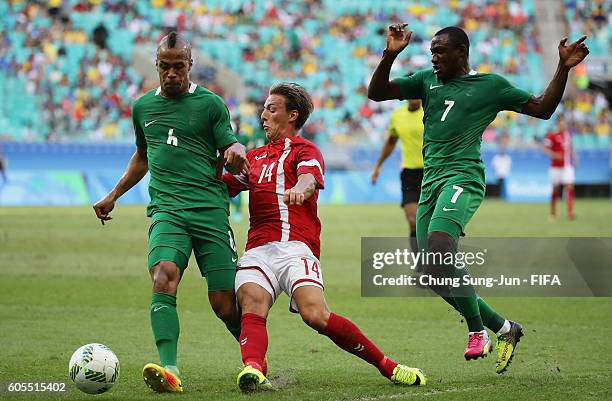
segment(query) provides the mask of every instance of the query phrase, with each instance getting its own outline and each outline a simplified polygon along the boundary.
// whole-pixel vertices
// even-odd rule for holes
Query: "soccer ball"
[[[114,384],[119,376],[119,363],[118,359],[111,349],[102,344],[93,343],[84,345],[76,350],[71,357],[69,364],[69,374],[78,389],[89,394],[99,394],[108,391]]]

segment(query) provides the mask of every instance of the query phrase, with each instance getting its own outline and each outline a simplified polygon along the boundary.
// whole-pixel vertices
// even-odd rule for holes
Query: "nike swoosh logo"
[[[430,84],[430,90],[433,89],[440,87],[444,86],[442,85],[435,85],[435,86]]]
[[[149,126],[158,120],[152,120],[154,121],[147,122],[146,121],[144,125],[145,127],[145,128]]]
[[[153,310],[153,312],[156,312],[162,309],[162,308],[166,308],[168,306],[158,306],[160,307],[155,307]]]
[[[255,156],[255,160],[259,160],[264,158],[267,157],[267,154],[266,154],[259,156]]]
[[[236,262],[237,260],[237,258],[233,258],[232,256],[232,262]]]
[[[454,208],[447,208],[445,205],[443,208],[443,211],[447,212],[448,211],[455,211],[458,209]]]

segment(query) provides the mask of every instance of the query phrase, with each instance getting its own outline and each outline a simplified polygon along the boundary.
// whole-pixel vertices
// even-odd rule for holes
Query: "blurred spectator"
[[[8,181],[7,174],[8,164],[7,160],[4,158],[1,145],[0,146],[0,176],[2,177],[3,183],[9,182]]]
[[[610,121],[609,117],[610,113],[609,113],[608,109],[602,109],[598,114],[597,121],[595,125],[595,129],[594,130],[597,135],[602,136],[606,136],[610,135]]]
[[[506,198],[505,181],[511,170],[512,166],[512,160],[511,156],[507,153],[506,145],[502,142],[497,152],[494,156],[491,162],[497,182],[492,195],[488,190],[487,195],[498,196],[504,199]]]
[[[94,29],[92,33],[92,39],[93,43],[97,45],[100,49],[104,50],[107,49],[107,41],[109,34],[107,29],[103,22],[100,22]]]

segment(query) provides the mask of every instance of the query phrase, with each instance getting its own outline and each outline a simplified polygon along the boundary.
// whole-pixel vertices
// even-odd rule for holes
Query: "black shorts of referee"
[[[404,168],[401,172],[400,177],[401,179],[402,195],[401,207],[409,203],[418,203],[419,197],[420,197],[421,185],[423,178],[423,169],[410,169]]]

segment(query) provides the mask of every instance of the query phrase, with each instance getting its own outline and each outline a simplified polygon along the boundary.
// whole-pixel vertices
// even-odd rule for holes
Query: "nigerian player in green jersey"
[[[95,214],[103,223],[109,220],[117,199],[150,172],[149,194],[151,199],[146,214],[151,217],[148,246],[148,267],[153,284],[150,317],[154,337],[162,365],[147,364],[142,371],[146,384],[157,392],[181,392],[182,386],[177,365],[177,346],[179,334],[179,322],[176,307],[176,294],[178,285],[193,250],[201,273],[207,280],[209,301],[214,311],[237,339],[240,333],[240,317],[235,303],[234,286],[237,257],[232,233],[228,220],[229,209],[226,185],[219,178],[223,164],[228,171],[236,173],[247,172],[249,167],[244,146],[238,143],[231,128],[228,109],[218,95],[188,80],[192,64],[190,43],[173,31],[161,40],[157,50],[156,65],[161,86],[148,92],[134,102],[132,114],[136,138],[136,151],[130,160],[124,174],[115,187],[108,195],[94,205]]]
[[[555,75],[542,95],[537,97],[514,87],[500,75],[478,73],[469,67],[469,40],[465,32],[457,27],[446,27],[435,34],[430,45],[433,67],[419,71],[412,75],[389,81],[389,74],[393,61],[409,43],[412,32],[406,30],[407,24],[397,24],[389,27],[387,35],[387,46],[369,84],[368,97],[375,101],[422,98],[424,110],[424,176],[417,214],[417,237],[420,249],[443,255],[456,251],[459,237],[464,234],[465,227],[482,202],[485,192],[484,167],[480,153],[480,149],[483,131],[493,120],[499,111],[509,110],[544,119],[550,118],[560,101],[566,85],[569,70],[581,62],[589,52],[583,37],[568,46],[566,37],[559,44],[559,62]],[[477,295],[470,284],[457,288],[438,286],[431,287],[464,316],[469,329],[468,344],[464,355],[467,360],[486,356],[493,348],[484,325],[496,333],[498,350],[497,373],[505,371],[512,358],[516,345],[523,333],[520,324],[506,320]],[[463,276],[465,272],[448,265],[426,265],[426,272],[435,277],[456,278]]]

